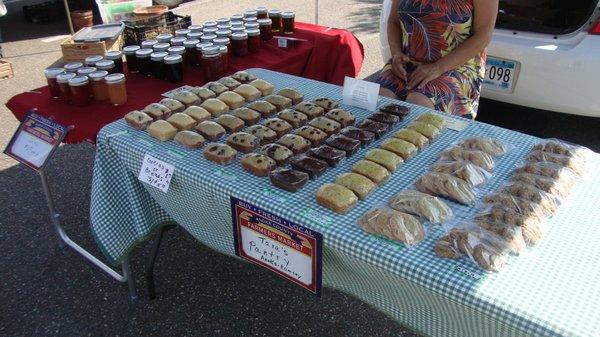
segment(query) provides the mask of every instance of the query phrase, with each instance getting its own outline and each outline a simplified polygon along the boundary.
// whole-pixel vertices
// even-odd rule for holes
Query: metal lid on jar
[[[180,55],[169,55],[164,58],[165,65],[166,64],[174,64],[181,63],[182,61],[182,56]]]
[[[235,14],[231,16],[230,19],[232,22],[235,21],[242,21],[244,17],[244,15],[242,14]]]
[[[235,33],[244,32],[246,28],[243,26],[234,26],[236,27],[232,27],[231,30],[232,34]]]
[[[215,27],[219,24],[215,21],[208,21],[210,22],[205,22],[203,25],[203,27],[204,29],[210,27]]]
[[[152,48],[155,52],[160,51],[164,51],[168,49],[171,46],[170,43],[156,43]]]
[[[244,12],[244,16],[245,18],[252,17],[256,17],[258,13],[257,12],[256,10],[249,10]]]
[[[228,30],[232,27],[229,23],[227,24],[220,24],[217,26],[218,30]]]
[[[228,37],[232,34],[231,30],[227,29],[224,29],[216,31],[216,36],[219,38]]]
[[[228,38],[217,38],[213,40],[213,44],[216,45],[228,45],[230,43],[230,39]]]
[[[218,32],[218,30],[217,26],[213,27],[207,27],[203,29],[203,33],[206,35],[207,34],[214,34],[217,30]]]
[[[159,51],[161,52],[155,52],[150,55],[152,61],[163,61],[164,57],[165,57],[170,54],[169,53],[164,51]]]
[[[192,33],[201,32],[203,28],[203,26],[201,25],[190,25],[188,28]]]
[[[149,56],[153,53],[153,49],[140,49],[135,52],[137,53],[135,53],[138,58],[144,58],[151,57]]]
[[[255,22],[259,19],[255,16],[251,16],[253,17],[246,17],[242,20],[245,22]]]
[[[164,33],[162,34],[158,34],[160,35],[156,36],[156,40],[160,43],[167,43],[174,37],[172,34],[168,33]]]
[[[266,7],[258,7],[254,10],[256,10],[257,14],[266,14],[268,10],[268,8]]]
[[[174,46],[178,46],[183,45],[183,43],[187,38],[182,36],[178,36],[171,39],[171,45]]]
[[[232,40],[244,40],[248,38],[248,34],[245,32],[235,32],[237,33],[233,33],[231,37]]]
[[[72,62],[64,65],[64,70],[68,72],[76,72],[79,68],[83,67],[83,63],[79,62]]]
[[[159,42],[156,40],[146,40],[141,43],[141,48],[150,48],[155,44]]]
[[[202,43],[198,43],[196,46],[197,51],[203,51],[201,50],[205,47],[213,46],[213,43],[211,42],[200,42]]]
[[[230,20],[229,18],[220,18],[215,21],[219,24],[217,25],[228,24],[229,24]]]
[[[239,27],[244,25],[244,21],[231,21],[230,25],[232,26],[230,27]]]
[[[274,16],[276,17],[281,15],[281,11],[277,9],[272,9],[268,10],[268,12],[269,17],[270,16]]]
[[[246,30],[247,35],[250,36],[259,36],[260,34],[260,30],[256,29],[250,29]]]
[[[187,35],[187,39],[198,39],[198,40],[203,36],[203,32],[201,31],[197,31],[199,32],[192,32]]]
[[[295,14],[295,13],[290,11],[286,11],[281,13],[282,18],[294,18]]]
[[[99,55],[92,55],[94,56],[89,56],[85,58],[84,63],[87,65],[92,65],[99,61],[103,59],[103,56]]]
[[[69,87],[70,86],[81,86],[85,85],[89,83],[89,80],[87,76],[76,76],[68,80]]]
[[[127,55],[131,55],[136,53],[137,51],[141,49],[141,47],[136,45],[131,45],[123,48],[123,53]]]
[[[217,36],[213,34],[206,34],[202,36],[201,39],[202,42],[210,42],[216,38],[217,38]]]
[[[246,24],[244,25],[247,30],[250,29],[258,29],[259,25],[257,22],[246,22],[248,23],[244,23]]]
[[[65,73],[65,70],[62,68],[48,68],[44,71],[46,78],[55,78],[59,75]]]
[[[200,40],[196,39],[187,39],[184,43],[184,47],[188,49],[193,48],[195,48],[198,43],[200,43]]]
[[[106,52],[105,58],[108,60],[118,60],[122,58],[123,53],[120,51],[110,51]]]
[[[225,45],[221,45],[220,44],[219,49],[220,54],[223,54],[228,52],[228,47]]]
[[[77,74],[81,76],[86,76],[90,74],[91,73],[95,72],[97,69],[94,67],[83,67],[77,70]]]
[[[109,84],[116,84],[120,83],[125,82],[125,75],[121,73],[114,73],[116,74],[107,75],[105,78],[106,83]]]
[[[257,22],[259,25],[260,26],[268,26],[272,25],[272,20],[268,18],[263,18],[265,19],[258,19]]]
[[[207,47],[203,47],[201,51],[203,56],[211,56],[218,55],[220,52],[220,46],[205,46]]]
[[[180,37],[185,37],[192,31],[188,29],[179,29],[175,31],[175,36]]]
[[[88,77],[93,81],[99,81],[104,79],[108,74],[108,72],[104,70],[98,70],[100,71],[96,71],[89,74]]]
[[[95,65],[98,70],[107,70],[111,69],[115,67],[115,64],[113,60],[104,60],[97,62],[96,65]]]
[[[58,74],[56,77],[57,82],[60,83],[68,83],[69,80],[77,76],[75,73],[61,73],[63,74]]]
[[[167,49],[168,53],[172,55],[181,55],[185,53],[185,47],[181,46],[173,46]]]

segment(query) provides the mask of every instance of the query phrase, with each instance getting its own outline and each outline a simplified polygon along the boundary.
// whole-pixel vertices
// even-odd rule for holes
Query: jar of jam
[[[95,63],[104,59],[103,56],[97,55],[92,55],[94,56],[89,56],[85,58],[84,62],[86,66],[91,67],[95,66]]]
[[[179,29],[175,31],[175,36],[178,37],[187,37],[187,35],[192,31],[188,29]]]
[[[230,17],[230,22],[233,26],[233,22],[238,21],[243,21],[244,15],[242,14],[235,14]]]
[[[272,9],[268,11],[268,16],[272,21],[272,31],[273,33],[277,33],[281,31],[282,29],[282,24],[281,11],[276,9]]]
[[[74,73],[76,74],[77,70],[78,70],[83,67],[83,63],[79,62],[72,62],[64,65],[63,67],[65,71],[65,72],[69,72]]]
[[[169,56],[168,52],[155,52],[150,55],[152,67],[152,73],[155,78],[160,80],[164,80],[165,78],[165,70],[164,59],[168,54]]]
[[[108,100],[108,91],[106,82],[104,78],[108,75],[107,71],[100,70],[92,73],[89,76],[92,95],[95,100],[99,101]]]
[[[244,18],[255,17],[257,17],[257,11],[255,10],[248,10],[244,12]]]
[[[256,22],[248,22],[244,24],[244,26],[246,30],[255,29],[259,29],[259,24]]]
[[[68,81],[70,89],[71,95],[71,101],[74,105],[79,107],[88,105],[90,101],[91,93],[89,81],[88,77],[84,76],[75,76]]]
[[[60,89],[56,79],[57,75],[64,74],[64,69],[62,68],[48,68],[44,71],[50,91],[50,93],[51,97],[56,98],[60,97]]]
[[[230,25],[232,26],[230,27],[243,27],[244,25],[244,21],[231,21]]]
[[[140,50],[140,47],[135,45],[130,45],[132,46],[127,46],[123,48],[123,52],[125,55],[128,71],[131,73],[137,73],[139,70],[137,60],[137,58],[135,54],[137,50]]]
[[[228,24],[220,24],[217,26],[218,30],[228,30],[232,27],[231,26],[228,22]]]
[[[70,88],[68,83],[70,79],[76,77],[76,73],[63,73],[58,75],[57,74],[56,79],[59,89],[61,102],[62,101],[65,103],[69,103],[71,100],[71,93]]]
[[[202,49],[202,57],[201,62],[202,74],[204,81],[213,81],[219,79],[221,76],[223,68],[220,53],[220,46],[209,46]]]
[[[228,38],[218,38],[214,40],[213,39],[213,44],[219,46],[226,46],[228,50],[229,50],[228,55],[231,55],[230,44],[230,39]]]
[[[204,42],[212,42],[217,36],[213,34],[205,34],[201,37],[201,41]]]
[[[230,21],[230,19],[228,18],[220,18],[216,20],[217,24],[218,24],[217,27],[220,25],[229,25]]]
[[[259,19],[258,21],[261,39],[261,40],[265,41],[269,41],[272,39],[273,35],[271,30],[272,28],[272,20],[267,18],[265,19]]]
[[[202,32],[203,26],[201,25],[191,25],[187,28],[189,29],[191,33],[195,33]]]
[[[244,18],[244,24],[252,23],[256,23],[258,19],[256,18],[258,17],[248,17]]]
[[[156,41],[157,39],[158,43],[169,43],[172,38],[174,37],[172,34],[168,33],[164,33],[162,34],[158,34],[160,35],[156,36]]]
[[[115,70],[115,62],[111,60],[103,60],[98,62],[97,61],[96,66],[97,70],[105,70],[109,72],[109,74],[117,72]]]
[[[82,67],[77,71],[77,75],[80,76],[87,76],[92,73],[96,71],[97,69],[94,67]]]
[[[173,83],[177,83],[183,81],[183,66],[182,62],[183,60],[181,55],[169,55],[164,58],[166,78],[169,82]]]
[[[214,26],[216,27],[208,27],[203,29],[203,34],[205,35],[209,35],[216,34],[217,30],[218,32],[218,27]]]
[[[232,34],[237,33],[244,33],[246,29],[245,28],[243,25],[241,26],[232,26],[231,30]]]
[[[152,48],[154,52],[158,52],[165,51],[171,46],[170,43],[156,43]]]
[[[201,42],[200,41],[196,39],[189,39],[184,42],[185,52],[185,57],[184,63],[185,61],[188,66],[194,66],[198,65],[198,59],[196,49],[196,45]]]
[[[260,37],[260,33],[259,29],[251,29],[246,31],[246,32],[248,36],[248,51],[252,53],[256,53],[259,52],[260,48],[261,41]]]
[[[286,34],[292,34],[294,33],[295,25],[295,16],[294,12],[286,11],[281,14],[282,20],[282,25],[283,33]]]
[[[115,106],[124,105],[127,101],[127,94],[124,74],[120,73],[114,73],[116,74],[107,75],[105,79],[108,90],[108,94],[110,102]]]
[[[196,40],[194,39],[200,40],[203,35],[204,34],[200,31],[201,32],[192,32],[187,35],[187,39],[190,40]]]
[[[231,30],[227,29],[224,29],[216,31],[216,34],[217,38],[228,38],[230,37],[232,33]]]
[[[219,45],[219,51],[221,63],[221,73],[225,73],[226,72],[228,68],[229,56],[228,47],[224,45]]]
[[[244,32],[239,32],[241,33],[233,33],[231,37],[231,45],[233,54],[238,57],[247,55],[248,53],[248,34]]]
[[[203,32],[204,30],[204,29],[209,28],[216,28],[218,24],[216,21],[208,21],[203,24]]]
[[[136,51],[136,55],[138,66],[139,72],[144,75],[146,76],[150,76],[152,75],[152,71],[151,60],[150,56],[153,52],[153,50],[151,49],[140,49]]]
[[[183,42],[188,38],[180,36],[179,37],[175,37],[171,39],[171,46],[183,46]]]
[[[197,43],[196,48],[197,53],[199,60],[199,64],[202,54],[202,49],[205,47],[213,46],[213,43],[211,42],[202,42],[198,44]]]
[[[141,43],[141,48],[144,49],[152,49],[154,45],[154,44],[158,43],[158,41],[153,39],[149,39],[151,40],[146,40]]]
[[[114,62],[115,68],[114,72],[121,73],[123,73],[123,65],[122,52],[120,51],[107,51],[105,57],[107,60],[111,60]]]

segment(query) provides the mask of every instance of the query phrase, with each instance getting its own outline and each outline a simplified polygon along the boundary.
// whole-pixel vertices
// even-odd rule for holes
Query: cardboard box
[[[3,59],[0,59],[0,79],[3,79],[12,78],[14,75],[11,62],[8,61]]]
[[[78,61],[83,62],[87,56],[98,55],[105,56],[106,51],[113,51],[120,50],[122,45],[123,39],[121,34],[117,39],[108,41],[91,42],[83,43],[75,43],[72,36],[64,40],[61,44],[62,54],[62,58],[64,62],[73,62]]]

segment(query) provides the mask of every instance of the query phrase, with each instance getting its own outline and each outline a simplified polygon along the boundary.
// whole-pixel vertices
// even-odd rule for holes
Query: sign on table
[[[68,132],[68,128],[49,119],[39,115],[32,111],[29,111],[21,124],[14,134],[4,152],[13,158],[35,170],[39,170],[45,166],[52,154],[60,144]]]
[[[175,170],[174,166],[150,155],[146,154],[143,160],[142,166],[139,173],[138,178],[141,181],[157,188],[163,192],[167,192],[169,188],[172,176]]]
[[[322,282],[322,237],[320,233],[288,221],[264,210],[231,196],[231,203],[236,255],[270,270],[290,281],[295,283],[320,297]]]
[[[370,82],[353,78],[346,76],[344,80],[343,91],[343,104],[350,105],[372,111],[376,110],[379,93],[380,85],[377,83]]]

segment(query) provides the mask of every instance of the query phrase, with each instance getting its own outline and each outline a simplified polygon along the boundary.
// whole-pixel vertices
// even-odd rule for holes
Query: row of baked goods
[[[501,187],[494,193],[484,198],[481,209],[468,224],[461,224],[439,239],[434,250],[439,257],[455,259],[465,256],[476,262],[482,268],[489,271],[499,271],[505,264],[509,255],[519,255],[528,247],[538,244],[541,240],[546,219],[556,213],[561,202],[567,198],[580,175],[585,171],[586,159],[589,150],[556,140],[547,140],[535,145],[525,158],[525,163],[516,169],[509,182]]]

